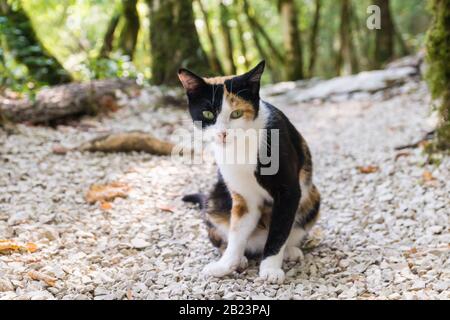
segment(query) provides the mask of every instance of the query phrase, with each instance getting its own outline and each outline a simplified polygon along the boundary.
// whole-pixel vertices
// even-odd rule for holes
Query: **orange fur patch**
[[[247,212],[248,214],[248,208],[245,200],[242,196],[238,194],[233,192],[232,195],[232,202],[233,200],[232,210],[231,215],[232,213],[232,219],[234,218],[238,218],[238,219],[245,215]]]
[[[253,106],[248,102],[236,95],[225,90],[225,98],[229,104],[231,108],[232,111],[238,110],[242,110],[244,119],[249,120],[254,120],[255,116],[255,111]]]

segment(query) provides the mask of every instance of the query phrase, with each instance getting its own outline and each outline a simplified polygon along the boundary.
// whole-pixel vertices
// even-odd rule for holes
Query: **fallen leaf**
[[[53,153],[58,155],[62,155],[66,154],[69,150],[69,149],[60,145],[55,145],[54,147],[53,145],[52,151]]]
[[[128,196],[129,186],[123,183],[117,182],[111,182],[113,183],[102,185],[92,185],[86,195],[86,201],[91,204],[97,202],[108,202],[113,200],[118,197],[122,198],[126,198]]]
[[[37,251],[37,245],[33,243],[28,243],[25,245],[18,244],[15,242],[11,240],[0,240],[0,253],[7,254],[7,253],[18,252],[28,252],[33,253]]]
[[[55,278],[37,271],[32,270],[28,272],[28,276],[33,280],[40,281],[44,281],[47,285],[52,287],[55,286],[55,282],[58,280]]]
[[[11,241],[7,240],[0,240],[0,253],[9,253],[13,251],[18,251],[20,250],[20,246]]]
[[[169,205],[158,205],[157,208],[165,212],[171,212],[173,213],[175,209],[173,206]]]
[[[33,243],[27,243],[26,246],[27,250],[31,253],[33,253],[37,251],[38,249],[37,245]]]
[[[357,169],[358,169],[360,173],[365,174],[369,174],[374,173],[380,170],[378,166],[368,165],[370,166],[358,166]]]
[[[436,180],[433,176],[431,172],[426,170],[425,170],[422,176],[422,179],[426,182],[428,182]]]
[[[112,204],[109,202],[105,201],[104,200],[101,204],[100,208],[105,211],[107,211],[111,209],[112,209]]]

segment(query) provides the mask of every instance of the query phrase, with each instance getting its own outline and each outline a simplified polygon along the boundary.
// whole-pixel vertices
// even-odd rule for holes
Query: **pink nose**
[[[225,144],[226,143],[226,139],[227,135],[226,131],[222,131],[224,132],[220,132],[218,135],[219,141],[220,141]]]

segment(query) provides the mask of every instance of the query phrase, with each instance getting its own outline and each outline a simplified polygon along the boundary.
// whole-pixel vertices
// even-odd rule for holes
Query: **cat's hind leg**
[[[300,228],[294,226],[289,236],[284,254],[284,260],[286,261],[293,262],[297,262],[303,260],[304,256],[302,251],[299,246],[306,234],[306,232],[304,229]]]
[[[302,196],[294,225],[289,236],[284,257],[285,260],[295,262],[303,259],[303,253],[299,246],[300,246],[301,242],[318,219],[320,206],[320,195],[316,187],[313,184]]]

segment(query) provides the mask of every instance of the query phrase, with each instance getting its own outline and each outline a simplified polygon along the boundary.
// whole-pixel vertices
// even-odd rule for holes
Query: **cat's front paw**
[[[217,278],[223,277],[233,272],[236,268],[236,266],[224,263],[221,261],[216,261],[218,262],[214,262],[210,263],[204,267],[203,272],[202,270],[203,275],[208,276],[219,277]]]
[[[284,271],[280,268],[261,268],[259,273],[259,277],[265,281],[266,281],[273,284],[281,284],[283,283],[285,279],[285,275]]]
[[[286,247],[284,254],[284,260],[287,261],[292,262],[296,262],[300,261],[304,259],[304,256],[302,251],[300,248],[293,246],[289,246],[291,247]]]

